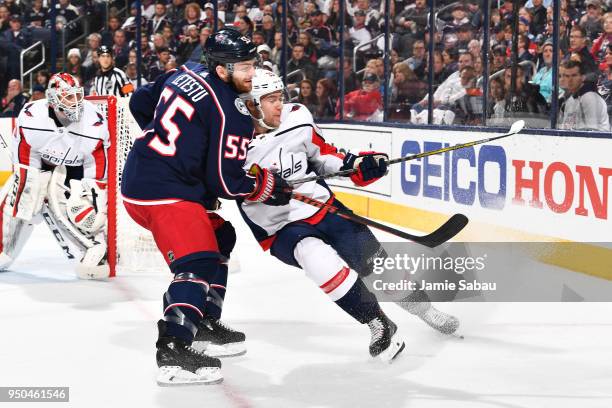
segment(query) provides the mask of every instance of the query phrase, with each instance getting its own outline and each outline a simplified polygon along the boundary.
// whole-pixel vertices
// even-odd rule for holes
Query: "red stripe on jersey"
[[[343,160],[345,156],[337,151],[337,150],[334,146],[327,144],[323,138],[315,132],[313,128],[312,135],[312,143],[319,147],[321,155],[332,155],[337,157]]]
[[[328,212],[328,208],[326,207],[322,207],[324,208],[319,209],[316,213],[309,217],[300,221],[305,222],[309,224],[314,225],[318,224],[324,217],[327,213]],[[334,199],[334,195],[332,194],[325,204],[331,204]]]
[[[20,139],[18,149],[18,159],[19,163],[26,165],[30,165],[30,159],[31,147],[26,140],[25,136],[22,129],[20,127]]]
[[[324,291],[327,294],[333,291],[345,281],[349,274],[350,270],[347,266],[343,268],[337,274],[328,281],[319,287]]]
[[[19,185],[13,209],[13,217],[15,217],[17,213],[18,206],[22,192],[23,192],[25,185],[27,173],[27,170],[23,168],[19,168],[19,176],[20,178]]]
[[[103,141],[99,141],[95,149],[92,154],[94,159],[95,165],[95,179],[101,179],[105,178],[106,172],[106,152],[103,146]]]
[[[261,241],[259,241],[259,243],[263,250],[266,251],[270,249],[274,242],[276,238],[276,235],[273,235]]]
[[[89,207],[76,216],[75,221],[76,222],[78,223],[79,222],[89,214],[90,212],[94,210],[94,208],[93,207]]]

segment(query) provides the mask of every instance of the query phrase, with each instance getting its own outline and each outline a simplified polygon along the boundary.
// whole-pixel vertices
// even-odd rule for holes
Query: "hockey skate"
[[[371,338],[369,350],[372,357],[378,357],[385,362],[390,363],[402,352],[405,347],[405,343],[397,331],[397,327],[382,311],[381,314],[367,323],[371,332]]]
[[[211,357],[231,357],[243,355],[247,352],[245,342],[246,337],[244,333],[234,330],[220,320],[209,317],[205,317],[201,321],[198,327],[198,331],[194,339],[193,346],[197,351],[204,352]]]
[[[431,327],[441,333],[448,335],[454,334],[460,325],[459,319],[451,315],[436,309],[430,302],[416,303],[418,302],[410,303],[404,303],[400,304],[401,307],[418,317]]]
[[[162,386],[216,384],[223,381],[223,377],[221,371],[221,363],[219,359],[205,355],[205,354],[196,350],[183,340],[175,337],[165,335],[166,329],[166,322],[163,320],[158,321],[159,338],[156,344],[157,350],[156,357],[159,370],[157,378],[158,385]]]

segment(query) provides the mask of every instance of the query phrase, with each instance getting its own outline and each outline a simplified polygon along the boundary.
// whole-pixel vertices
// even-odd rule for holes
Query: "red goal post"
[[[152,272],[162,270],[167,267],[153,240],[151,233],[138,225],[127,215],[123,206],[120,191],[120,185],[125,161],[133,143],[135,137],[140,134],[141,130],[129,112],[129,97],[124,98],[112,96],[86,96],[87,100],[94,103],[107,120],[110,139],[110,147],[108,153],[108,211],[107,235],[108,249],[108,260],[110,268],[110,277],[116,276],[117,272]]]

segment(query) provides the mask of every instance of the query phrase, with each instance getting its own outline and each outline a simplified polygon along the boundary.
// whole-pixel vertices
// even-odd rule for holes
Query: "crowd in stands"
[[[488,124],[506,124],[522,117],[533,127],[549,127],[551,111],[556,105],[558,128],[609,131],[612,114],[612,0],[560,0],[559,77],[559,99],[553,102],[553,0],[521,0],[517,17],[513,11],[513,1],[436,0],[435,31],[429,25],[427,0],[395,0],[390,3],[389,64],[385,70],[384,48],[385,0],[287,0],[288,56],[286,66],[288,88],[292,99],[308,106],[318,119],[340,119],[339,76],[339,44],[344,48],[344,120],[382,121],[386,98],[388,120],[427,124],[431,104],[434,123],[472,125],[482,125],[485,110]],[[88,35],[82,48],[67,50],[66,70],[82,79],[88,93],[99,70],[97,50],[103,44],[113,49],[115,67],[123,70],[135,87],[137,70],[136,47],[141,49],[143,83],[154,80],[158,75],[187,61],[200,61],[203,45],[214,28],[214,4],[204,1],[174,0],[142,0],[142,37],[136,38],[136,9],[133,3],[120,13],[123,2],[111,2],[108,8],[103,0],[58,0],[57,10],[62,27],[80,15],[93,15],[100,29]],[[50,26],[48,0],[0,0],[0,87],[0,113],[11,114],[19,107],[23,91],[19,82],[19,52],[31,44],[37,31]],[[281,30],[282,1],[270,0],[218,0],[218,26],[231,25],[255,41],[265,67],[280,73],[282,41]],[[484,90],[483,36],[486,30],[490,36],[488,51],[488,89]],[[340,32],[340,1],[345,1],[345,27],[342,39]],[[483,24],[483,4],[491,4],[489,25]],[[45,86],[46,72],[36,77],[35,93]],[[517,53],[513,60],[514,26],[518,30]],[[433,94],[429,95],[429,69],[433,71]],[[433,67],[429,66],[429,47],[433,40]],[[69,35],[76,35],[81,26],[74,26]],[[483,93],[488,91],[486,107]]]

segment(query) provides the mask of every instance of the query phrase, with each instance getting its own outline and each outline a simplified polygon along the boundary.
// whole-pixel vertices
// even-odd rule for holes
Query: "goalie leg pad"
[[[20,219],[27,221],[31,220],[33,216],[37,215],[40,211],[43,203],[46,196],[51,176],[51,172],[43,171],[28,166],[17,164],[14,172],[9,179],[6,184],[11,186],[8,193],[8,200],[13,209],[13,216]]]
[[[4,270],[9,267],[19,254],[27,241],[33,230],[33,222],[27,222],[22,219],[17,218],[13,216],[13,208],[10,204],[10,197],[7,195],[8,189],[13,187],[9,180],[0,193],[0,270]]]

